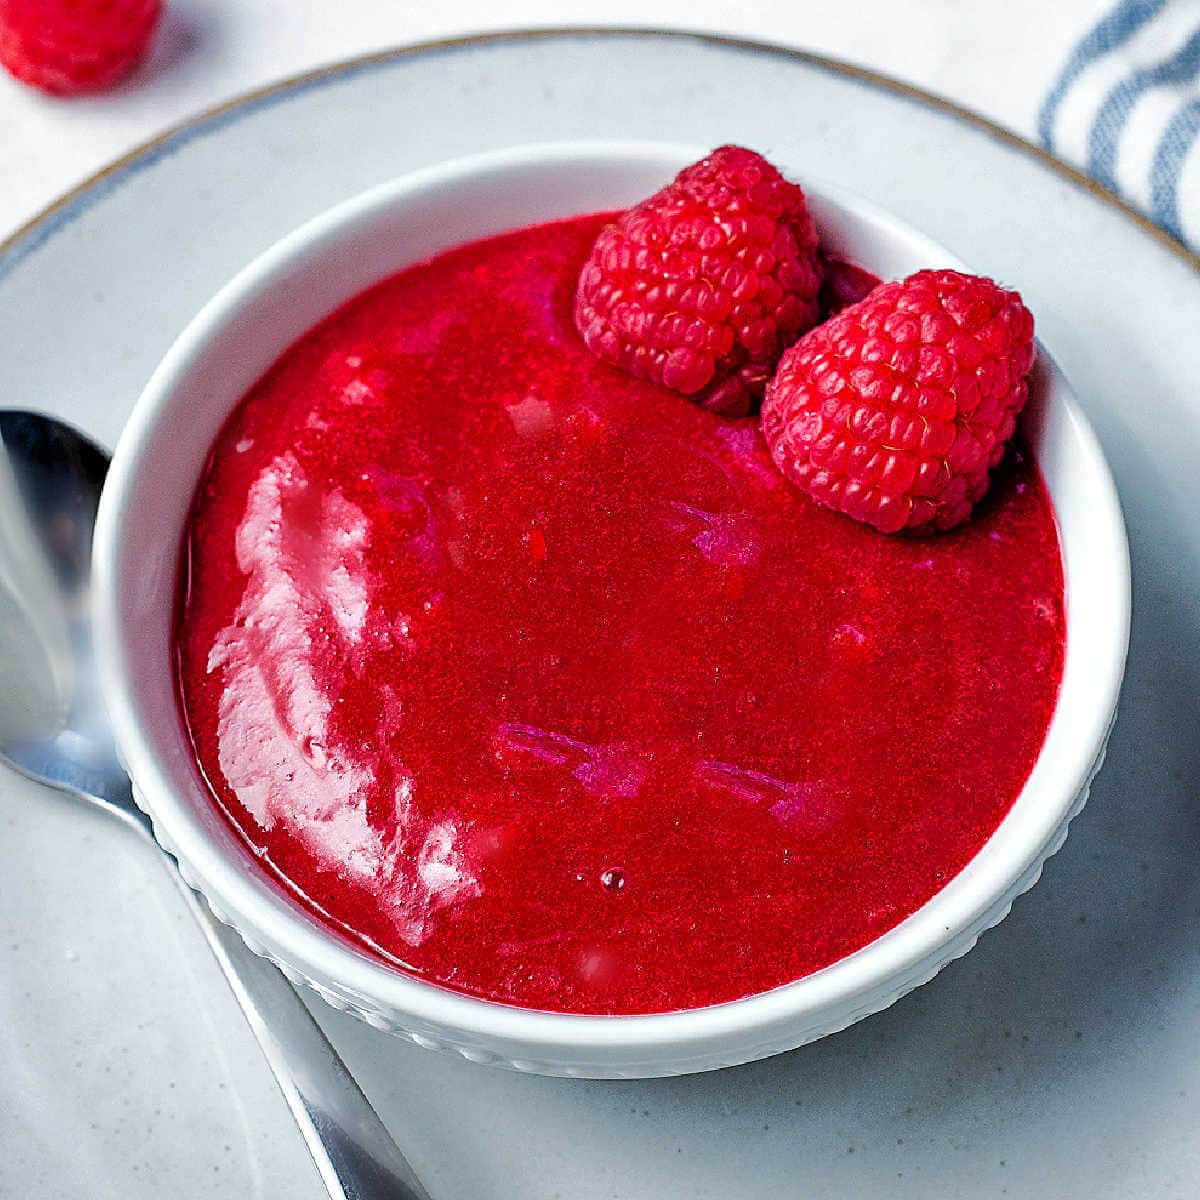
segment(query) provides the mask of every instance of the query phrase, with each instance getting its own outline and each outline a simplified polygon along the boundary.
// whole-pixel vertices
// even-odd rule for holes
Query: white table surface
[[[669,26],[724,33],[810,49],[881,70],[968,106],[1024,134],[1032,134],[1038,106],[1073,44],[1104,5],[1100,0],[902,0],[533,0],[444,0],[432,5],[400,0],[167,0],[168,11],[154,53],[137,78],[108,96],[66,101],[44,98],[0,76],[0,240],[55,197],[115,157],[176,122],[243,91],[333,60],[400,44],[492,29],[564,25]]]

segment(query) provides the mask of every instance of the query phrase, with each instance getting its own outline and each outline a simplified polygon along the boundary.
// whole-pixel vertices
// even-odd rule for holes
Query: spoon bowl
[[[148,820],[134,803],[129,780],[118,758],[98,682],[90,617],[91,543],[96,514],[109,463],[108,455],[82,432],[48,415],[20,409],[0,411],[0,616],[0,732],[0,757],[31,777],[95,801],[148,832]]]

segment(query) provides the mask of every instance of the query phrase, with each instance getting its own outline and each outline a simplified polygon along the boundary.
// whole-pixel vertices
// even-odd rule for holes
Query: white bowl
[[[701,149],[638,143],[584,143],[525,147],[449,163],[378,187],[303,226],[250,264],[203,309],[175,343],[144,390],[118,446],[100,509],[95,546],[95,605],[106,696],[124,760],[161,841],[176,855],[187,878],[251,946],[334,1005],[422,1045],[526,1071],[586,1077],[645,1077],[705,1070],[769,1055],[820,1038],[890,1004],[969,949],[982,931],[999,921],[1061,843],[1101,761],[1123,674],[1130,609],[1128,551],[1117,495],[1097,443],[1052,360],[1041,354],[1027,428],[1059,520],[1068,596],[1066,660],[1060,696],[1042,752],[1016,803],[984,847],[962,872],[917,912],[866,947],[799,981],[736,1002],[666,1014],[618,1017],[555,1014],[506,1006],[457,994],[399,972],[337,938],[266,877],[221,818],[200,778],[177,708],[171,633],[182,532],[211,444],[234,405],[289,344],[343,301],[388,274],[457,244],[519,226],[585,211],[622,207],[657,189]],[[806,181],[823,240],[886,278],[923,267],[959,265],[943,248],[860,199]]]

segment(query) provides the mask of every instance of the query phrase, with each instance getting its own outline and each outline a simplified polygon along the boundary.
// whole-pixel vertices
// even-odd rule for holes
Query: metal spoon
[[[0,410],[0,757],[27,776],[102,808],[156,846],[148,817],[134,803],[129,780],[119,762],[101,698],[94,657],[88,599],[93,522],[108,463],[108,455],[82,433],[50,416],[19,410]],[[288,982],[274,966],[251,952],[235,932],[220,923],[180,874],[173,859],[164,852],[162,861],[200,927],[254,1033],[333,1200],[430,1200],[351,1074]]]

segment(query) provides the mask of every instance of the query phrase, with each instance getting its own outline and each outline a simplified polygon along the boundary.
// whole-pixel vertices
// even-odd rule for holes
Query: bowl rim
[[[1106,645],[1086,647],[1100,671],[1089,711],[1075,714],[1069,767],[1055,779],[1051,801],[1026,815],[1022,838],[999,841],[1029,784],[975,857],[926,903],[876,940],[810,975],[761,993],[705,1007],[634,1015],[573,1014],[530,1009],[459,993],[393,967],[321,926],[262,871],[247,871],[212,841],[183,797],[174,772],[142,731],[138,685],[129,655],[136,632],[124,629],[120,611],[119,550],[131,492],[146,462],[145,448],[192,362],[220,329],[235,321],[252,297],[268,292],[282,272],[358,225],[434,188],[477,186],[498,175],[553,165],[621,160],[676,169],[704,152],[692,146],[642,141],[603,140],[527,144],[460,158],[405,174],[340,203],[292,231],[249,262],[205,304],[171,346],[143,391],[119,440],[102,497],[94,542],[94,616],[104,692],[120,751],[161,840],[186,864],[189,879],[253,946],[317,985],[333,986],[354,1005],[401,1014],[418,1025],[459,1031],[494,1044],[579,1054],[695,1047],[818,1017],[932,962],[940,947],[974,926],[1053,849],[1058,834],[1094,770],[1116,709],[1128,646],[1130,615],[1129,547],[1117,492],[1097,439],[1049,355],[1038,349],[1054,379],[1078,451],[1096,479],[1088,507],[1102,532],[1112,586],[1096,601],[1109,607]],[[875,203],[803,175],[815,200],[872,220],[928,247],[943,264],[957,261],[940,244]],[[1068,606],[1066,662],[1085,648],[1072,645]],[[1052,720],[1060,720],[1061,693]]]

